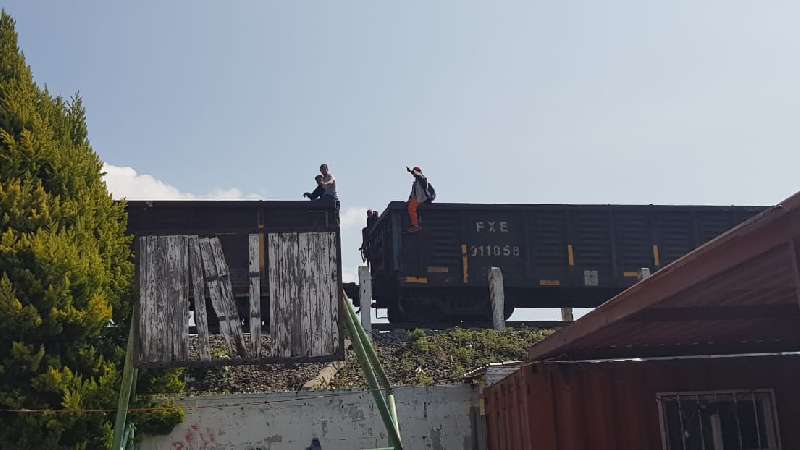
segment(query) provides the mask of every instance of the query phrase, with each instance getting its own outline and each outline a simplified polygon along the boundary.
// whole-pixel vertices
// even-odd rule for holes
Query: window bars
[[[660,393],[656,395],[659,408],[663,446],[664,450],[781,450],[780,444],[774,394],[771,390],[738,390]]]

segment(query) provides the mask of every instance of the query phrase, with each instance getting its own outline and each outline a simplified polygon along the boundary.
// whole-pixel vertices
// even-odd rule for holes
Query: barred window
[[[773,391],[769,390],[730,390],[726,391],[663,393],[657,394],[661,423],[664,450],[780,450],[778,427]]]

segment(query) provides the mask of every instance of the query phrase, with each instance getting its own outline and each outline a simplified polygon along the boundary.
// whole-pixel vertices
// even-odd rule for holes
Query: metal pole
[[[357,322],[353,319],[354,312],[351,308],[345,294],[341,295],[341,307],[350,313],[345,315],[345,324],[358,360],[376,404],[389,436],[389,445],[401,450],[399,430],[395,427],[395,420],[393,420],[386,401],[382,395],[375,374],[370,363],[370,359],[365,349],[359,334],[357,326]]]
[[[122,381],[119,394],[115,421],[112,448],[114,450],[122,450],[122,440],[125,429],[125,424],[128,406],[134,381],[134,375],[135,371],[134,367],[135,333],[135,314],[131,318],[131,325],[128,338]]]

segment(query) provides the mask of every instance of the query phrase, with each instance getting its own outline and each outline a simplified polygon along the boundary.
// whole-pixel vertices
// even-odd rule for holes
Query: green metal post
[[[370,390],[373,396],[389,436],[389,445],[397,449],[402,449],[400,442],[400,437],[399,432],[392,417],[387,404],[383,396],[368,356],[357,330],[357,326],[350,314],[345,314],[345,324],[349,335],[350,335],[357,359],[362,368]],[[341,301],[341,306],[347,310],[349,309],[347,297],[343,295]]]
[[[393,392],[387,395],[388,405],[389,412],[399,436],[400,436],[399,422],[396,409],[395,397]]]
[[[350,302],[345,301],[352,321],[354,322],[356,330],[362,342],[370,362],[374,369],[379,382],[382,388],[386,390],[388,394],[392,392],[391,386],[374,349],[372,342],[360,322],[358,316]]]
[[[112,450],[121,450],[127,412],[133,384],[135,372],[134,366],[135,334],[135,320],[131,319],[131,326],[128,338],[126,354],[123,372],[123,376],[118,401],[114,429]]]
[[[393,390],[387,376],[381,365],[371,340],[361,324],[359,318],[350,302],[345,301],[352,321],[355,325],[355,327],[369,360],[371,365],[374,370],[379,383],[386,393],[387,405],[392,421],[399,433],[399,420],[396,411],[396,405]]]

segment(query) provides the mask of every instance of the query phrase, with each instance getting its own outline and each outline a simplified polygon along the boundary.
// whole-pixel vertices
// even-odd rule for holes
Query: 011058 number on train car
[[[471,245],[470,253],[472,257],[520,257],[520,247],[516,245],[504,244],[506,245],[496,244],[487,244],[485,245]]]

